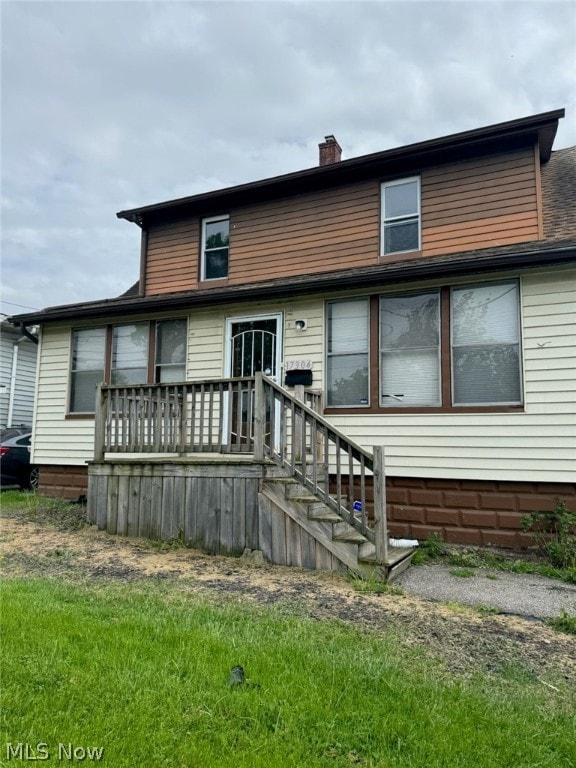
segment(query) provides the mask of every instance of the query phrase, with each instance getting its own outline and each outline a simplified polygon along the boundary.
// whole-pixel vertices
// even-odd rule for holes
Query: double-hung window
[[[382,406],[437,406],[441,404],[440,380],[440,294],[439,289],[416,294],[380,297],[380,400]]]
[[[451,295],[452,400],[455,405],[519,404],[522,400],[519,301],[518,282],[500,283],[452,288]]]
[[[327,306],[327,369],[328,393],[327,402],[329,406],[358,406],[369,405],[369,302],[367,298],[358,300],[329,302]]]
[[[155,356],[155,381],[160,383],[181,382],[186,379],[186,335],[187,321],[183,319],[158,321],[156,325]]]
[[[148,374],[149,323],[136,323],[134,324],[118,325],[113,327],[111,375],[111,383],[115,385],[133,385],[146,383]]]
[[[412,177],[382,184],[382,255],[401,252],[420,250],[420,181],[419,177]]]
[[[96,386],[104,380],[106,345],[106,327],[95,328],[77,329],[72,330],[71,390],[70,395],[70,412],[79,413],[93,413],[95,409]]]
[[[229,247],[229,216],[221,216],[204,219],[202,223],[202,249],[201,280],[207,280],[219,279],[228,277]]]

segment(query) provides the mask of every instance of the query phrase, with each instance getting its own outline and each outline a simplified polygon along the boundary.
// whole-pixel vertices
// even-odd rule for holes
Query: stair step
[[[300,483],[294,482],[290,484],[285,484],[285,495],[286,499],[298,501],[305,501],[316,502],[317,500],[313,493],[301,485]]]
[[[309,519],[306,514],[306,507],[284,497],[279,486],[275,488],[273,483],[269,484],[265,483],[259,495],[259,503],[261,507],[261,520],[268,519],[271,511],[269,504],[274,506],[297,524],[323,548],[333,555],[343,567],[355,571],[358,566],[358,545],[350,542],[334,541],[332,535],[334,525],[330,522],[325,522]],[[335,569],[332,559],[326,559],[326,553],[322,554],[322,549],[320,556],[324,565],[320,567],[330,570]],[[274,562],[272,543],[270,543],[270,551],[263,555]],[[315,560],[318,569],[317,550]],[[280,560],[280,564],[286,564],[285,561]],[[282,552],[283,546],[277,551]],[[281,526],[280,531],[285,527]],[[285,542],[288,544],[288,537]]]
[[[332,510],[324,504],[320,502],[316,502],[308,505],[308,519],[324,522],[339,523],[343,520],[334,510]]]
[[[376,547],[372,542],[366,541],[360,546],[359,553],[359,560],[363,562],[376,562]]]
[[[333,536],[334,540],[364,543],[364,542],[368,543],[366,538],[362,533],[358,531],[351,525],[344,521],[342,521],[334,525]]]

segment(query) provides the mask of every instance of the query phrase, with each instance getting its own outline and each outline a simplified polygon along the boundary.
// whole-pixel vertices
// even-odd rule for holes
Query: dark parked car
[[[23,488],[30,488],[34,490],[38,487],[39,475],[38,467],[30,464],[30,448],[32,434],[29,427],[13,427],[4,429],[0,432],[0,480],[2,488],[12,487]]]

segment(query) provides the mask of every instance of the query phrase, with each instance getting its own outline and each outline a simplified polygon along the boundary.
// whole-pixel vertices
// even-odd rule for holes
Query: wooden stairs
[[[348,511],[342,507],[340,512],[324,502],[286,470],[282,471],[277,467],[270,467],[262,483],[259,498],[260,540],[264,555],[270,562],[320,570],[347,570],[363,578],[389,582],[409,566],[414,552],[413,548],[389,547],[387,562],[379,562],[376,558],[376,545],[369,540],[369,530],[366,536],[347,521]]]

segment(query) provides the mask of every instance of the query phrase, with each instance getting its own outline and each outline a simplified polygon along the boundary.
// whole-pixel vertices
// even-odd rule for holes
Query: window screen
[[[146,383],[148,368],[148,350],[149,328],[148,323],[131,324],[114,326],[113,331],[111,375],[111,383],[115,385],[132,385]]]
[[[104,380],[106,337],[106,328],[91,328],[89,329],[77,329],[72,331],[72,355],[70,405],[70,412],[87,413],[93,413],[95,409],[96,386]]]
[[[356,405],[369,405],[368,346],[368,299],[361,299],[352,301],[330,302],[327,307],[328,319],[328,354],[327,358],[328,406]]]
[[[380,306],[381,405],[386,407],[403,406],[431,406],[440,404],[440,345],[439,322],[440,303],[438,290],[421,294],[386,297],[381,297]]]
[[[453,288],[451,294],[452,336],[452,372],[454,404],[517,404],[522,401],[519,305],[519,289],[516,281],[496,284]]]

